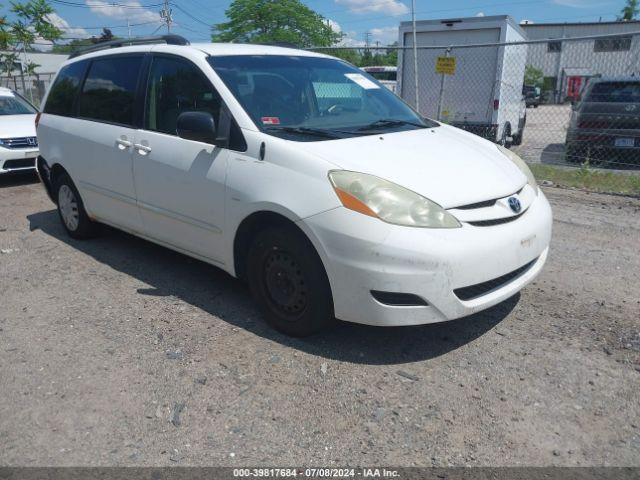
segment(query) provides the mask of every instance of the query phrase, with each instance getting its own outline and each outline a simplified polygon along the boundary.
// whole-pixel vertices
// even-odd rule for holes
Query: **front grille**
[[[1,139],[1,145],[6,148],[13,149],[19,149],[34,148],[38,147],[37,137],[18,137],[14,138],[9,138]]]
[[[475,226],[484,227],[500,225],[514,221],[522,216],[526,211],[517,215],[509,217],[497,219],[490,220],[476,221],[470,221],[466,223]]]
[[[455,209],[462,210],[470,210],[474,209],[490,207],[494,206],[497,201],[497,199],[492,199],[494,200],[490,200],[479,202],[472,204],[455,207]]]
[[[5,161],[2,168],[6,170],[18,169],[25,168],[35,168],[35,158],[26,158],[28,159],[9,160]]]
[[[495,199],[492,199],[471,204],[454,207],[451,209],[464,210],[469,210],[482,208],[491,207],[495,205],[499,198]],[[520,194],[524,188],[523,186],[521,189],[514,193],[507,197]],[[507,198],[506,196],[501,198]]]
[[[504,286],[527,271],[537,260],[537,258],[515,270],[500,277],[481,283],[461,288],[455,289],[454,293],[460,300],[467,301],[472,300],[487,294],[492,291]]]

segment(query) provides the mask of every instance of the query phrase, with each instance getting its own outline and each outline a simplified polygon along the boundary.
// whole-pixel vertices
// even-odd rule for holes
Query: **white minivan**
[[[177,36],[107,42],[72,56],[61,68],[46,98],[37,128],[41,154],[37,162],[40,178],[57,207],[65,229],[74,239],[93,236],[102,222],[219,267],[247,282],[267,321],[282,332],[299,337],[325,328],[336,318],[370,325],[395,326],[440,322],[472,314],[511,297],[538,275],[547,259],[551,234],[551,208],[525,163],[512,152],[469,133],[423,118],[370,76],[344,61],[317,53],[270,46],[230,44],[191,44]]]

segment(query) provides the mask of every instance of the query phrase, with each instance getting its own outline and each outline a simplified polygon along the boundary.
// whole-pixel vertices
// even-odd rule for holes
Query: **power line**
[[[123,28],[147,25],[152,24],[157,24],[158,21],[146,21],[148,22],[133,23],[122,25],[116,25],[110,26],[106,25],[102,26],[79,26],[57,27],[64,31],[83,29],[86,30],[100,30],[104,28],[113,29],[119,28]]]
[[[50,0],[54,3],[66,6],[80,8],[96,9],[107,8],[113,8],[136,9],[147,9],[162,6],[162,3],[158,3],[145,5],[133,5],[114,3],[102,3],[96,4],[86,3],[80,3],[72,2],[65,0]]]
[[[193,20],[197,22],[210,28],[212,27],[212,24],[207,23],[199,19],[188,12],[180,6],[174,3],[172,3],[173,6]]]

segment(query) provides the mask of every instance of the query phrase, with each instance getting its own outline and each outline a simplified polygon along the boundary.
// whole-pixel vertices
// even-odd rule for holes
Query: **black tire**
[[[277,330],[289,336],[302,337],[316,333],[330,326],[335,321],[330,285],[323,265],[314,247],[302,233],[293,227],[273,227],[264,230],[257,235],[249,250],[247,261],[247,271],[250,290],[269,324]]]
[[[511,145],[516,146],[518,146],[522,144],[523,131],[521,131],[517,134],[512,136],[512,138]]]
[[[573,144],[567,143],[565,149],[565,162],[570,163],[576,164],[583,163],[585,160],[586,153],[585,149]]]
[[[85,239],[95,237],[99,232],[99,224],[91,220],[88,216],[85,209],[80,194],[68,174],[64,173],[55,177],[53,188],[53,196],[58,208],[59,217],[63,226],[70,237],[77,239]],[[68,208],[74,213],[75,222],[69,221],[69,212]],[[68,204],[62,197],[71,198],[75,203]]]
[[[511,135],[511,127],[510,123],[506,123],[504,127],[503,126],[503,130],[501,138],[498,143],[506,148],[510,148],[512,144],[509,140],[509,138]]]
[[[525,117],[520,121],[519,122],[518,128],[518,132],[512,136],[512,145],[517,146],[521,145],[523,140],[524,131],[526,124],[526,114]]]

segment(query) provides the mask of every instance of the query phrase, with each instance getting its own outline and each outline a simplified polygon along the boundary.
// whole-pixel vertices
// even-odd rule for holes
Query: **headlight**
[[[533,174],[530,169],[527,165],[518,155],[506,148],[500,145],[497,145],[498,149],[518,167],[521,171],[527,178],[528,183],[533,189],[537,196],[538,190],[538,185],[536,180]]]
[[[431,228],[456,228],[461,226],[458,220],[438,205],[416,193],[398,185],[375,176],[351,171],[336,170],[329,173],[329,178],[340,200],[345,207],[363,214],[378,218],[388,223],[405,226]]]

